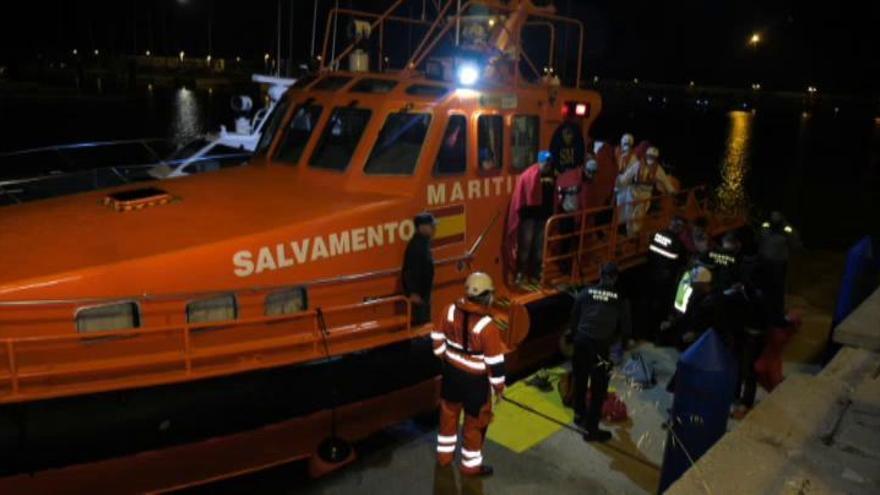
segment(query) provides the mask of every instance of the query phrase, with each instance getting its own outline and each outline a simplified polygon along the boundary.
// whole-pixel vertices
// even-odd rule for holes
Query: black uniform
[[[610,369],[609,350],[614,341],[624,335],[628,335],[630,330],[630,319],[628,303],[621,298],[613,286],[601,283],[584,289],[576,298],[572,312],[571,323],[574,345],[574,354],[572,363],[574,384],[575,417],[586,421],[583,425],[588,431],[594,431],[598,429],[602,406],[607,395],[608,378]],[[588,384],[591,391],[590,403],[585,415],[586,395]]]
[[[431,251],[431,240],[426,236],[416,232],[407,245],[402,270],[402,278],[404,295],[418,294],[421,298],[424,304],[414,304],[412,308],[412,324],[422,324],[431,321],[431,297],[434,275],[434,262]]]
[[[649,245],[648,262],[650,274],[650,293],[643,299],[644,317],[646,321],[640,327],[644,328],[645,335],[638,336],[656,339],[660,323],[667,317],[674,298],[676,289],[686,260],[686,250],[678,235],[668,230],[663,230],[654,234]]]
[[[757,376],[755,370],[755,364],[764,349],[768,324],[764,302],[760,292],[748,286],[740,295],[742,302],[738,307],[742,310],[737,313],[739,324],[740,333],[735,336],[734,347],[739,363],[739,372],[735,392],[735,402],[750,408],[754,403],[757,385]]]
[[[706,255],[704,260],[711,268],[713,275],[713,287],[717,290],[723,291],[742,281],[740,260],[737,252],[722,248],[711,249]]]
[[[767,304],[768,317],[771,324],[785,324],[785,298],[788,260],[792,250],[801,246],[799,238],[792,228],[784,223],[780,224],[765,223],[762,227],[759,237],[759,248],[760,270],[759,283]]]

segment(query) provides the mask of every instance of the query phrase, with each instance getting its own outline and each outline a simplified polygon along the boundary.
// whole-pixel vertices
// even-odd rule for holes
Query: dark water
[[[660,146],[662,158],[671,165],[686,186],[704,182],[715,186],[719,201],[725,204],[746,204],[757,219],[773,209],[781,209],[802,231],[808,247],[843,247],[868,232],[880,232],[880,204],[876,192],[880,186],[880,122],[870,109],[853,106],[805,108],[799,105],[765,100],[755,107],[743,108],[714,103],[707,106],[695,105],[691,98],[642,93],[637,94],[605,93],[604,111],[593,127],[593,137],[614,142],[624,130],[635,133],[637,141],[647,139]],[[153,137],[167,138],[179,144],[223,124],[231,127],[233,115],[228,103],[233,91],[178,88],[147,90],[131,95],[103,96],[0,96],[0,151],[82,141]],[[260,101],[252,88],[241,88]]]

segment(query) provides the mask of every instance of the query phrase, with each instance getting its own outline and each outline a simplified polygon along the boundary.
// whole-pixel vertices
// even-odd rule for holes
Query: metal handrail
[[[4,152],[0,152],[0,158],[30,154],[48,151],[59,151],[75,149],[83,149],[96,147],[129,144],[141,144],[150,149],[145,143],[166,141],[168,139],[158,138],[142,138],[119,140],[100,141],[73,143],[32,148]]]
[[[496,2],[481,0],[468,0],[459,6],[455,14],[450,14],[448,21],[435,35],[435,30],[444,19],[453,2],[448,2],[438,10],[436,17],[407,61],[404,69],[411,69],[417,67],[446,33],[464,17],[463,12],[473,5],[483,5],[508,13],[515,11],[512,7]],[[337,63],[354,49],[356,43],[350,43],[328,63],[327,53],[332,21],[341,13],[375,19],[371,26],[371,30],[379,26],[382,30],[386,20],[423,24],[427,21],[419,21],[391,15],[404,1],[397,0],[381,14],[362,12],[356,10],[333,8],[328,14],[322,49],[320,70],[333,70]],[[582,21],[544,12],[527,12],[527,16],[542,20],[523,23],[525,25],[537,25],[544,23],[549,25],[551,31],[550,54],[547,63],[553,63],[555,28],[550,21],[574,25],[578,30],[578,45],[576,75],[574,87],[580,87],[584,34],[584,25]],[[514,36],[518,53],[523,55],[530,68],[537,74],[537,69],[522,48],[520,36]]]
[[[307,288],[321,286],[333,285],[370,280],[399,274],[401,267],[392,268],[324,278],[293,284],[285,284],[254,286],[239,288],[204,291],[194,291],[174,293],[154,294],[145,293],[137,295],[122,296],[109,298],[103,297],[31,300],[0,300],[0,308],[5,306],[10,307],[94,304],[137,301],[173,301],[233,293],[238,294],[257,293],[292,288]],[[434,263],[441,266],[458,262],[471,260],[475,254],[469,252],[461,255],[438,260]]]
[[[118,175],[120,171],[145,169],[154,167],[163,164],[173,166],[192,160],[194,163],[212,159],[241,158],[245,161],[253,155],[249,152],[242,152],[240,153],[231,153],[209,154],[194,160],[190,157],[170,160],[160,160],[156,162],[135,164],[131,164],[83,169],[60,173],[35,176],[17,179],[0,180],[0,187],[53,180],[62,180],[66,178],[72,178],[77,175],[84,175],[101,171],[109,171]]]
[[[0,348],[5,350],[7,357],[5,367],[0,364],[0,383],[6,381],[9,385],[10,393],[0,393],[0,403],[23,400],[129,388],[156,383],[169,383],[234,373],[271,366],[280,366],[314,358],[314,350],[296,350],[299,346],[313,344],[319,340],[316,323],[304,332],[301,339],[288,339],[287,344],[294,347],[286,357],[267,364],[256,360],[233,359],[233,357],[256,355],[268,351],[277,352],[279,339],[295,337],[296,332],[251,340],[257,346],[231,350],[223,348],[231,342],[223,342],[196,348],[192,346],[193,333],[208,330],[245,328],[263,324],[267,325],[316,318],[322,309],[316,308],[292,314],[251,318],[226,322],[172,325],[160,327],[108,331],[97,334],[68,334],[62,335],[0,338]],[[163,336],[172,337],[179,334],[181,338],[178,343],[168,348],[157,349],[153,352],[79,360],[32,364],[21,367],[19,360],[23,345],[38,352],[65,342],[96,343],[101,342],[112,345],[128,341],[123,339]],[[383,305],[394,307],[403,304],[406,311],[390,320],[373,320],[384,323],[364,333],[364,337],[369,338],[379,331],[395,330],[389,338],[395,340],[410,338],[414,328],[411,323],[411,303],[401,295],[357,303],[330,307],[323,312],[336,314]],[[79,382],[63,380],[56,386],[39,384],[33,392],[22,392],[22,380],[43,379],[58,375],[73,377],[82,374],[87,377]],[[141,369],[141,374],[131,373],[129,382],[103,383],[93,377],[93,373],[109,373],[122,368],[134,370]],[[317,356],[326,358],[346,352],[352,345],[340,343],[338,349],[333,350],[334,330],[343,326],[328,329],[331,345]],[[200,369],[193,361],[224,357],[230,359],[226,365],[217,366],[210,364]],[[162,376],[155,376],[153,366],[160,365],[174,367],[176,362],[182,367],[175,373],[162,372]],[[349,334],[344,332],[338,336],[347,339]],[[50,347],[40,348],[41,343]]]
[[[699,215],[710,215],[709,197],[700,198],[697,194],[707,191],[703,185],[673,193],[654,195],[647,199],[631,201],[622,205],[595,207],[568,213],[560,213],[550,217],[544,227],[544,251],[542,277],[542,283],[549,283],[550,265],[569,259],[571,263],[567,274],[560,273],[574,283],[582,281],[581,266],[585,254],[600,251],[598,261],[632,261],[643,255],[652,232],[642,229],[637,235],[620,238],[617,232],[623,222],[621,212],[625,207],[643,203],[660,205],[659,211],[650,211],[643,217],[642,222],[652,219],[660,223],[668,222],[671,217],[691,205],[696,206]],[[608,238],[603,243],[589,248],[585,246],[588,236],[603,231]],[[559,224],[564,220],[577,221],[577,227],[569,233],[557,234]],[[553,247],[561,242],[577,240],[561,253],[553,253]],[[588,220],[611,212],[611,217],[608,222],[598,225]],[[620,252],[620,248],[627,245],[636,248],[635,252]],[[607,250],[605,256],[600,254]]]

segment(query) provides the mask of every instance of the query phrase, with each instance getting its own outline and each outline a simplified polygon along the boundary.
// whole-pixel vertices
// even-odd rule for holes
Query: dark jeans
[[[602,407],[606,398],[611,364],[609,358],[609,344],[587,338],[584,342],[575,342],[572,364],[574,387],[574,407],[575,415],[585,419],[584,427],[589,431],[594,431],[598,428],[602,412]],[[586,403],[586,396],[588,388],[591,392],[589,408]]]
[[[677,286],[679,273],[664,267],[651,267],[649,291],[642,301],[642,307],[644,311],[642,315],[643,323],[636,332],[635,337],[659,342],[659,326],[669,315],[672,309]]]
[[[782,324],[785,320],[785,301],[787,270],[787,262],[781,261],[768,261],[764,260],[762,264],[762,288],[766,305],[768,319],[771,324]]]
[[[422,294],[423,304],[411,304],[411,320],[413,325],[421,325],[431,321],[431,304],[430,295],[426,296]]]
[[[735,391],[737,402],[747,407],[752,407],[754,403],[755,399],[757,384],[757,376],[755,370],[755,364],[764,349],[765,337],[763,333],[753,330],[746,329],[741,338],[743,340],[738,344],[739,374]]]
[[[536,278],[540,277],[541,271],[541,264],[543,255],[544,233],[547,218],[539,217],[530,215],[521,217],[518,229],[517,262],[517,272]]]

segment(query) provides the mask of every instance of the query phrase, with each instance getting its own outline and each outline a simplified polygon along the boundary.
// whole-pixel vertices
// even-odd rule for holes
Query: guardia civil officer
[[[645,319],[642,332],[646,334],[637,336],[657,340],[660,323],[668,316],[670,306],[675,295],[676,285],[684,268],[686,261],[686,250],[680,238],[680,233],[684,230],[685,222],[680,216],[676,216],[671,219],[669,226],[665,229],[657,232],[652,236],[649,246],[648,263],[650,278],[649,292],[647,296],[642,298],[643,306],[646,311],[642,314]]]
[[[613,343],[630,332],[630,319],[628,303],[617,292],[618,269],[615,263],[608,263],[602,266],[599,283],[585,288],[576,298],[572,312],[570,325],[572,329],[574,348],[572,367],[573,372],[575,421],[587,431],[583,440],[605,442],[611,438],[611,433],[599,428],[602,406],[606,398],[611,363],[609,357],[610,348]],[[585,402],[588,387],[591,391],[589,405]]]

